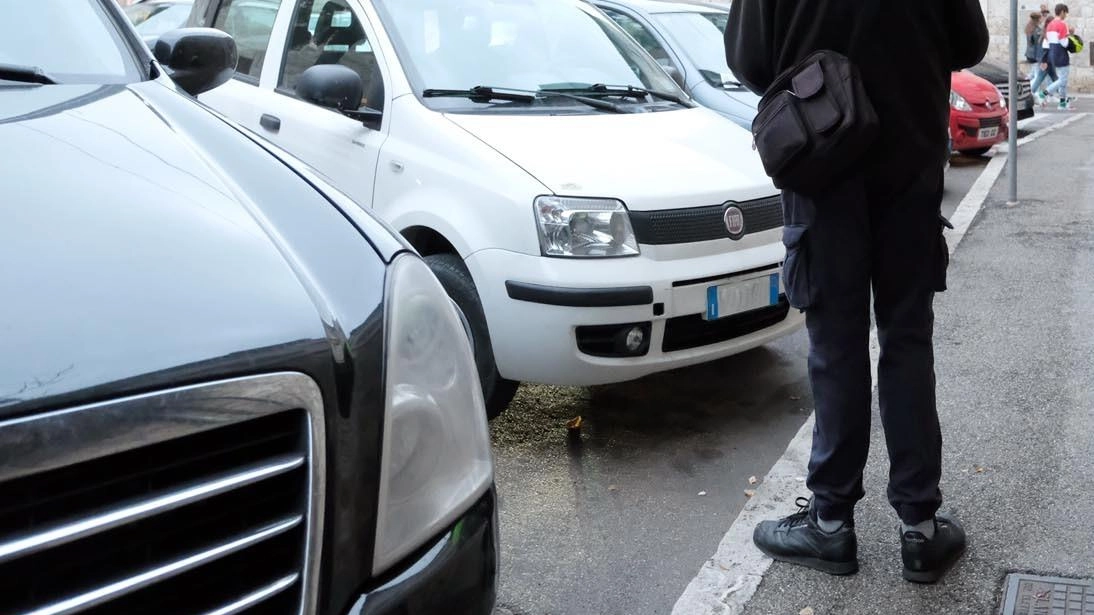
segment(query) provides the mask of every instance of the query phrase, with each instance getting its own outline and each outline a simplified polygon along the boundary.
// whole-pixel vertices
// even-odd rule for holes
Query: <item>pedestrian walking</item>
[[[1025,58],[1028,63],[1036,67],[1041,54],[1041,40],[1043,36],[1043,29],[1041,24],[1042,16],[1041,12],[1036,11],[1030,13],[1025,29],[1026,44]]]
[[[864,495],[863,478],[870,438],[872,388],[869,343],[871,294],[881,350],[878,372],[879,405],[891,464],[888,499],[903,523],[900,538],[906,580],[935,583],[965,550],[965,532],[955,518],[939,512],[942,438],[937,414],[933,349],[934,295],[945,289],[948,252],[942,230],[943,157],[946,150],[951,72],[977,64],[987,51],[988,33],[979,0],[925,0],[894,4],[876,0],[734,0],[726,33],[727,62],[735,75],[755,93],[764,93],[780,74],[820,49],[845,54],[858,68],[863,86],[879,117],[879,136],[853,172],[835,180],[823,194],[807,196],[788,189],[783,191],[785,261],[784,284],[790,305],[805,311],[810,347],[808,366],[815,404],[815,422],[807,483],[812,499],[799,498],[800,511],[782,519],[761,522],[754,530],[754,542],[768,556],[835,574],[849,574],[858,571],[854,508]],[[879,33],[901,31],[900,46]]]
[[[1068,48],[1070,31],[1066,22],[1069,14],[1068,8],[1066,4],[1061,3],[1056,5],[1054,10],[1055,18],[1046,26],[1045,37],[1048,46],[1047,61],[1056,69],[1057,79],[1051,83],[1045,91],[1037,94],[1043,107],[1049,94],[1059,97],[1058,109],[1066,110],[1071,108],[1071,102],[1067,95],[1068,80],[1070,72],[1070,60]]]

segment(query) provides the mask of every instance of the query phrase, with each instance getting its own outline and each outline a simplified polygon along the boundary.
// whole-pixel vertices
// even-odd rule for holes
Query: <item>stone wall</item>
[[[1064,3],[1070,8],[1068,23],[1074,25],[1078,34],[1087,42],[1083,53],[1071,55],[1072,69],[1070,80],[1071,89],[1078,92],[1094,92],[1094,69],[1091,64],[1094,53],[1094,46],[1089,39],[1094,35],[1094,0],[1071,0]],[[991,39],[988,54],[990,60],[1004,66],[1009,60],[1009,20],[1010,0],[980,0],[988,23]],[[1025,44],[1024,39],[1024,27],[1030,12],[1038,11],[1041,3],[1019,0],[1018,8],[1019,61],[1024,63]],[[1054,7],[1056,2],[1047,3],[1051,11]],[[1028,71],[1028,65],[1022,65],[1021,70]]]

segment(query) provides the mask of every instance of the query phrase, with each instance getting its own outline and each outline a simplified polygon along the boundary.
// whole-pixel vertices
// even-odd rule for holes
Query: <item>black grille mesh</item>
[[[679,244],[730,238],[723,220],[724,211],[731,206],[736,206],[742,211],[744,218],[744,235],[779,228],[783,223],[781,196],[776,196],[739,203],[731,202],[718,205],[681,209],[654,211],[631,211],[630,216],[638,243],[649,245]]]

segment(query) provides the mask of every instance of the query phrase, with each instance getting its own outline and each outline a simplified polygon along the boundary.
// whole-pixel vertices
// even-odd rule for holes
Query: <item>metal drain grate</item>
[[[1004,602],[1001,615],[1094,615],[1094,580],[1086,579],[1072,579],[1024,574],[1009,574],[1006,580]]]

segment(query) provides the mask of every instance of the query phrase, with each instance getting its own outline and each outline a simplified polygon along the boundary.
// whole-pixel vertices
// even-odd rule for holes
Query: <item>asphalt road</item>
[[[807,341],[803,331],[762,348],[712,364],[654,376],[635,382],[592,388],[523,386],[509,411],[492,424],[501,517],[502,570],[497,613],[501,615],[634,615],[667,613],[704,561],[710,556],[747,499],[750,477],[763,478],[813,409],[805,367]],[[947,173],[943,215],[950,215],[980,174],[988,159],[955,156]],[[570,438],[565,423],[576,416],[584,418],[580,438]]]

